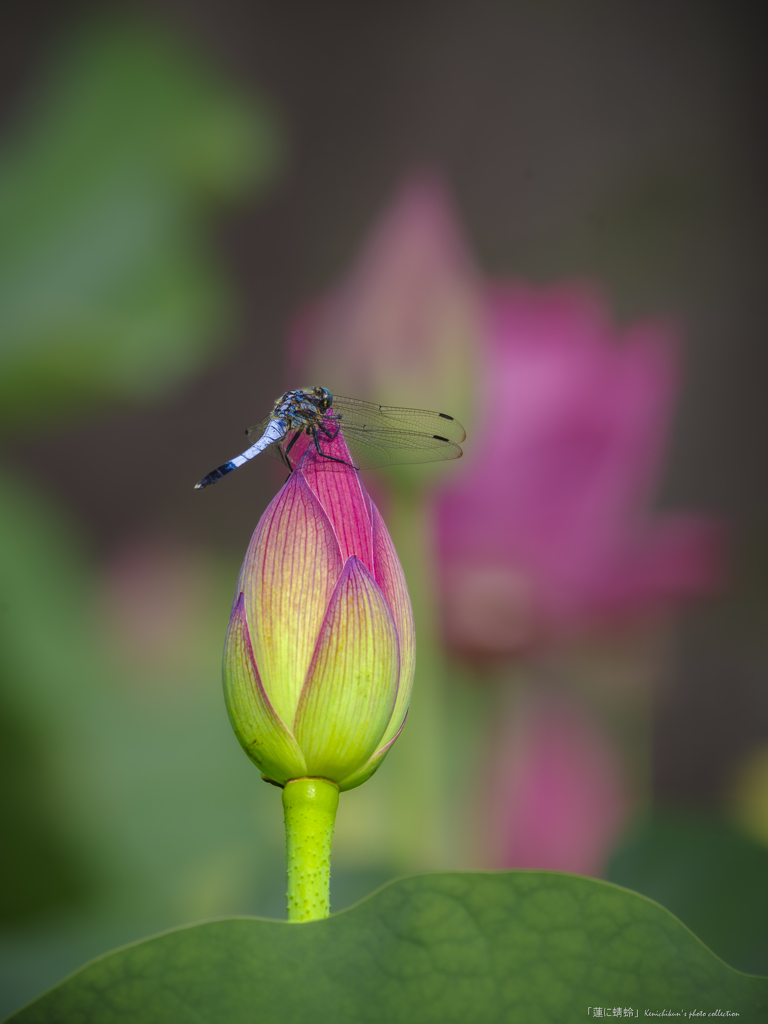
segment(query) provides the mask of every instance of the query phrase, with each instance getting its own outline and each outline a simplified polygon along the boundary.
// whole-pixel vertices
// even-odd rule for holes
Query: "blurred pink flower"
[[[498,724],[487,776],[486,797],[490,806],[479,829],[492,831],[484,837],[484,850],[495,868],[552,869],[600,877],[608,856],[628,816],[630,803],[623,780],[623,766],[604,732],[585,710],[567,698],[530,690]]]
[[[448,191],[440,178],[425,173],[409,176],[374,226],[346,278],[297,317],[289,343],[291,377],[328,387],[332,392],[389,404],[444,409],[463,422],[472,401],[479,358],[480,290],[472,260],[464,244]]]
[[[450,646],[469,655],[503,656],[578,630],[653,610],[713,588],[719,577],[719,530],[714,522],[701,516],[650,514],[647,506],[660,470],[677,383],[677,337],[671,325],[656,320],[636,324],[619,336],[608,317],[604,300],[594,288],[575,285],[538,289],[519,284],[490,289],[487,296],[486,365],[480,403],[483,415],[467,445],[467,459],[436,496],[436,511],[446,639]]]
[[[375,401],[444,409],[470,425],[465,459],[451,470],[433,501],[446,643],[467,656],[503,657],[660,610],[715,587],[720,577],[720,526],[704,516],[652,513],[650,503],[660,474],[677,387],[678,338],[671,324],[649,320],[619,333],[598,288],[575,284],[539,289],[519,284],[487,286],[478,279],[443,183],[434,177],[416,176],[405,183],[372,231],[349,275],[298,319],[291,341],[292,378]],[[574,701],[531,695],[514,724],[504,723],[494,748],[489,815],[498,866],[537,866],[598,874],[628,808],[623,765],[595,720]],[[480,409],[472,420],[467,407]]]

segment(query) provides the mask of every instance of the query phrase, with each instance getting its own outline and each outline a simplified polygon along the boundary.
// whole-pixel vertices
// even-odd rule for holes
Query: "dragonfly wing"
[[[342,420],[342,433],[356,466],[361,469],[398,465],[425,463],[460,458],[463,453],[460,446],[444,437],[392,429],[371,429],[345,425]]]
[[[384,406],[377,405],[359,400],[334,395],[332,409],[335,416],[341,414],[342,431],[348,426],[362,430],[384,430],[401,431],[407,433],[441,437],[455,444],[459,444],[466,438],[466,433],[462,425],[454,418],[446,414],[426,410]]]

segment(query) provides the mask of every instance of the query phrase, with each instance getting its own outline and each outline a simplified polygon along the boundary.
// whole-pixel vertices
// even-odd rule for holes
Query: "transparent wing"
[[[341,431],[356,466],[361,469],[449,460],[459,458],[463,453],[460,446],[442,437],[399,430],[361,428],[346,424],[342,420]]]
[[[341,414],[342,429],[347,433],[345,428],[352,427],[363,430],[383,430],[400,431],[431,436],[437,435],[453,443],[461,443],[466,437],[465,430],[459,422],[449,415],[426,410],[383,406],[377,405],[363,401],[334,395],[332,409],[336,415]]]

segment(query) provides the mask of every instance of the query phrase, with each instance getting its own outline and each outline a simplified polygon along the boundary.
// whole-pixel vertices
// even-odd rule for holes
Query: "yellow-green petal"
[[[329,604],[301,697],[294,726],[294,733],[307,763],[307,774],[321,776],[336,781],[345,778],[366,762],[381,744],[381,738],[391,718],[397,695],[399,671],[398,639],[391,611],[378,585],[359,559],[353,556],[347,562]]]
[[[344,792],[357,787],[367,781],[378,769],[391,748],[399,736],[405,724],[404,717],[396,733],[381,747],[359,768],[346,778],[338,783],[340,791]]]
[[[295,472],[267,509],[252,540],[241,574],[247,618],[256,662],[265,691],[276,713],[286,722],[292,723],[330,598],[343,567],[339,546],[328,518],[300,472]]]
[[[306,775],[306,762],[293,735],[275,711],[263,688],[254,658],[244,607],[244,597],[241,593],[232,613],[225,645],[223,671],[226,704],[232,726],[239,741],[248,755],[265,775],[278,783]]]

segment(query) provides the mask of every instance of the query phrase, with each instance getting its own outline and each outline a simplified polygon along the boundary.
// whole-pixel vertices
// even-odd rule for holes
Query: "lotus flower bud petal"
[[[320,504],[300,473],[294,473],[268,508],[253,537],[241,575],[255,658],[265,687],[276,710],[286,722],[292,722],[317,639],[333,589],[344,565],[334,531]]]
[[[373,532],[374,559],[378,583],[391,610],[399,640],[400,668],[401,683],[389,725],[380,743],[388,746],[401,731],[408,709],[415,666],[415,633],[412,610],[405,579],[396,551],[377,508],[371,504]]]
[[[392,615],[379,587],[359,560],[353,557],[348,560],[331,599],[296,715],[296,738],[305,756],[308,775],[341,779],[366,761],[376,750],[391,718],[398,690],[399,658],[397,635]]]
[[[307,774],[305,759],[291,732],[276,713],[264,690],[254,659],[245,613],[244,597],[241,593],[231,617],[225,649],[224,673],[227,703],[233,728],[242,746],[266,776],[278,782]]]
[[[375,773],[404,727],[405,719],[404,717],[393,736],[382,746],[356,771],[344,778],[339,784],[340,791],[344,792],[357,787],[366,781]],[[396,716],[393,715],[393,722]]]

